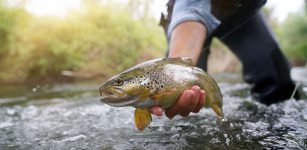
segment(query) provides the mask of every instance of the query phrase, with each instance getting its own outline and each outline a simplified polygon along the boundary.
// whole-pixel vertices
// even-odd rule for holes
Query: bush
[[[159,28],[155,20],[149,18],[140,20],[132,17],[132,15],[127,12],[125,7],[118,7],[119,5],[104,4],[104,5],[98,4],[84,5],[83,9],[64,18],[46,17],[36,17],[32,16],[20,8],[15,12],[14,8],[0,7],[0,32],[1,36],[0,41],[0,55],[6,59],[0,62],[0,65],[3,69],[0,74],[0,80],[22,81],[31,80],[56,80],[61,78],[61,71],[66,70],[75,71],[110,76],[131,66],[144,59],[163,56],[163,51],[165,48],[165,41],[162,29]]]
[[[295,63],[300,65],[304,64],[307,60],[307,45],[306,41],[307,37],[307,15],[306,13],[304,14],[290,14],[283,25],[281,26],[280,31],[280,35],[281,45],[285,54],[291,58]]]

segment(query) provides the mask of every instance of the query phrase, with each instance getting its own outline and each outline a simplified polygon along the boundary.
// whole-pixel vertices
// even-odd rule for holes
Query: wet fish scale
[[[201,69],[194,66],[190,58],[166,58],[164,59],[158,59],[145,62],[129,69],[113,77],[102,84],[100,88],[100,93],[105,94],[101,99],[101,101],[114,106],[132,106],[137,108],[135,115],[137,128],[141,130],[145,128],[151,121],[151,116],[142,116],[145,115],[151,115],[148,112],[148,108],[157,105],[167,108],[173,105],[184,90],[189,89],[196,84],[206,91],[206,100],[204,106],[206,107],[210,107],[221,117],[223,116],[222,109],[222,95],[218,86],[214,80],[205,72]]]

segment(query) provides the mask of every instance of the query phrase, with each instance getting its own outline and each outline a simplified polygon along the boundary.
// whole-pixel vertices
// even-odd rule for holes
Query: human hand
[[[193,86],[191,89],[187,90],[184,91],[180,97],[179,97],[174,105],[164,111],[164,112],[169,119],[171,119],[178,114],[184,117],[186,117],[192,112],[197,113],[203,107],[205,100],[206,95],[204,90],[201,90],[199,86]],[[157,116],[162,116],[163,112],[162,108],[159,106],[158,106],[151,107],[151,113]]]

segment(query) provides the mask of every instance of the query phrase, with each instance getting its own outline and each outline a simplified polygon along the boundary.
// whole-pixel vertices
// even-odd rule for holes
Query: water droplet
[[[175,134],[170,138],[173,140],[177,140],[181,137],[180,136],[179,134]]]
[[[198,137],[199,134],[197,132],[193,132],[189,134],[191,135],[189,136],[194,137]]]
[[[211,145],[212,144],[216,144],[221,142],[216,138],[214,138],[210,140]]]
[[[230,140],[231,139],[227,138],[226,139],[225,143],[229,146]]]
[[[65,131],[61,133],[64,135],[67,135],[68,133],[69,132]]]
[[[78,135],[76,136],[70,137],[63,140],[61,141],[70,141],[71,142],[75,141],[86,138],[88,137],[84,135]]]
[[[241,138],[240,134],[236,134],[236,137],[239,141]]]
[[[161,126],[156,130],[161,133],[165,132],[165,129]]]
[[[171,127],[171,131],[174,132],[176,132],[176,130],[177,132],[176,127]]]
[[[16,114],[16,111],[13,109],[7,109],[7,114],[12,116],[12,115]]]
[[[0,129],[3,128],[9,127],[13,125],[13,123],[7,122],[2,122],[4,123],[0,123]]]

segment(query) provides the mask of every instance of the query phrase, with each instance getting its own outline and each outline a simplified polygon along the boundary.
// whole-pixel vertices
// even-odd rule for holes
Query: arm
[[[169,57],[191,57],[195,65],[198,59],[207,33],[206,28],[203,24],[195,21],[190,21],[188,22],[184,22],[178,25],[173,31],[171,36],[170,47]],[[165,111],[166,116],[172,119],[175,115],[179,114],[184,117],[188,116],[191,111],[197,113],[202,107],[204,103],[205,99],[205,91],[200,89],[198,86],[193,86],[192,88],[185,91],[182,94],[175,104],[170,108]],[[156,106],[151,108],[151,112],[160,117],[163,113],[162,107]]]
[[[188,21],[190,22],[184,22],[178,25],[173,31],[171,36],[169,57],[191,57],[193,61],[194,64],[196,64],[206,37],[206,29],[204,25],[198,22],[192,21]]]

